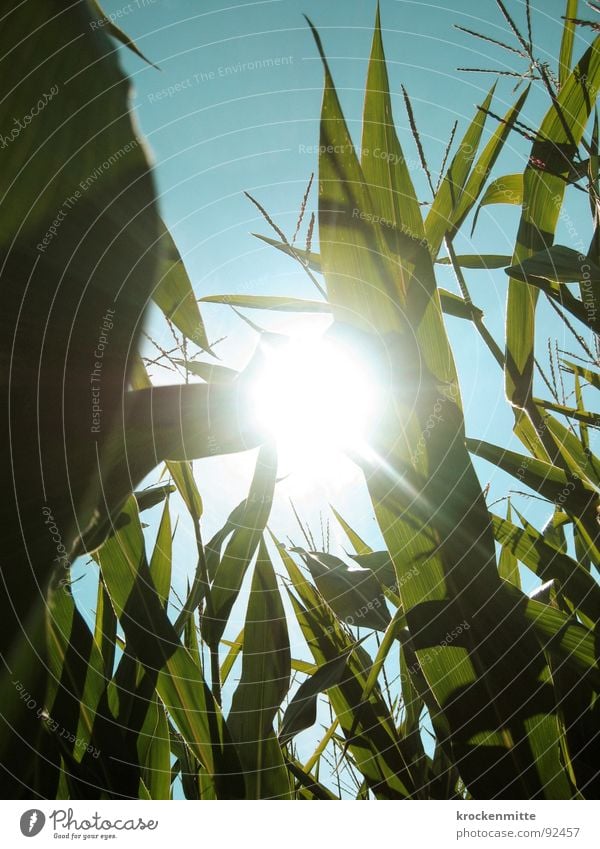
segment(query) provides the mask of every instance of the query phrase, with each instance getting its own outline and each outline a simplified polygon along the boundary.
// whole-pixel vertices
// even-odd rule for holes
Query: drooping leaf
[[[470,451],[480,457],[487,460],[516,478],[552,502],[556,501],[568,510],[580,508],[584,509],[588,502],[589,497],[582,485],[582,481],[573,482],[564,470],[547,462],[513,452],[480,440],[468,439],[467,444]]]
[[[346,675],[346,669],[350,652],[346,652],[338,657],[321,665],[314,674],[309,677],[301,684],[293,698],[287,706],[279,732],[279,739],[282,744],[289,742],[295,735],[310,727],[315,723],[317,714],[317,701],[320,694],[341,683]]]
[[[586,367],[566,360],[563,360],[564,363],[567,370],[579,376],[596,389],[600,389],[600,374],[592,369]]]
[[[523,198],[523,173],[516,173],[502,176],[491,181],[484,193],[474,215],[471,232],[471,236],[475,229],[480,212],[483,206],[498,204],[504,204],[521,205]],[[510,264],[510,256],[506,265]]]
[[[591,260],[583,255],[579,251],[560,245],[554,245],[522,260],[517,264],[505,269],[506,273],[511,277],[528,282],[532,278],[543,278],[560,283],[578,282],[586,277],[596,284],[600,283],[600,268]]]
[[[139,512],[152,508],[166,499],[171,492],[175,491],[175,487],[171,484],[159,485],[161,486],[150,487],[143,490],[138,490],[133,493],[138,505]]]
[[[397,579],[394,565],[388,551],[378,551],[367,554],[352,555],[353,559],[364,569],[371,570],[376,576],[381,585],[395,592],[397,591]]]
[[[390,616],[386,606],[382,588],[373,571],[369,569],[351,569],[340,559],[324,552],[308,552],[301,549],[293,549],[302,556],[321,594],[339,617],[348,624],[380,631],[385,631],[390,621]]]

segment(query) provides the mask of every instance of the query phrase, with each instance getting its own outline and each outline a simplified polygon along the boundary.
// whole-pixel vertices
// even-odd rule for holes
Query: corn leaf
[[[211,648],[217,646],[223,634],[230,612],[237,598],[246,572],[257,550],[268,520],[272,504],[277,466],[276,454],[273,445],[267,444],[259,450],[255,473],[248,496],[245,502],[239,525],[233,532],[215,572],[213,583],[210,592],[210,606],[205,613],[202,620],[202,635]]]
[[[247,798],[290,798],[289,780],[283,757],[273,731],[273,721],[289,689],[291,668],[289,640],[285,614],[272,564],[265,545],[261,539],[249,597],[244,632],[241,679],[233,695],[231,710],[228,717],[228,724],[237,746],[241,762],[246,774]]]
[[[466,183],[472,168],[486,120],[486,115],[491,103],[495,87],[495,84],[489,92],[463,137],[438,190],[425,220],[425,232],[431,256],[435,259],[447,233],[451,233],[464,205],[472,202],[470,197],[463,198]]]
[[[155,302],[165,315],[185,337],[206,351],[210,352],[210,346],[189,277],[183,261],[175,243],[167,228],[163,224],[160,239],[163,260],[159,269],[158,280],[152,296]]]
[[[150,570],[155,588],[163,606],[167,608],[171,585],[172,561],[172,534],[169,503],[167,498],[163,511],[154,548],[150,562]]]
[[[156,592],[145,556],[143,536],[135,501],[130,498],[120,517],[117,532],[108,539],[97,555],[106,585],[129,646],[145,669],[156,674],[156,689],[166,708],[193,753],[214,779],[221,796],[238,798],[244,794],[239,762],[235,755],[227,729],[219,708],[191,657],[181,644]]]
[[[519,173],[501,176],[495,179],[488,185],[476,210],[473,220],[471,236],[474,232],[481,209],[485,206],[495,204],[506,204],[521,205],[523,198],[523,174]],[[506,265],[510,264],[510,256]]]
[[[301,684],[293,698],[287,706],[281,725],[279,733],[279,739],[282,744],[286,744],[297,734],[310,727],[316,722],[317,710],[317,701],[320,694],[341,683],[346,675],[346,669],[350,653],[349,651],[340,656],[319,666],[316,671]]]
[[[562,87],[565,83],[570,75],[572,63],[572,57],[576,25],[574,20],[578,15],[578,0],[566,0],[566,5],[564,17],[565,19],[561,41],[559,59],[559,86]]]
[[[523,208],[512,265],[517,265],[532,255],[551,247],[565,190],[565,178],[569,173],[597,94],[600,83],[600,39],[596,38],[586,51],[562,86],[558,96],[541,123],[523,179]],[[524,408],[532,391],[536,290],[521,281],[510,278],[507,311],[507,338],[505,380],[507,397],[515,406]]]
[[[382,588],[374,572],[369,569],[350,569],[341,559],[323,552],[309,552],[296,548],[292,550],[301,555],[308,568],[320,592],[339,618],[348,624],[384,632],[389,624],[390,616],[386,606]]]
[[[530,527],[525,530],[520,529],[509,521],[493,515],[494,534],[499,543],[506,547],[526,566],[543,581],[554,579],[559,580],[561,592],[594,623],[600,621],[600,588],[588,571],[571,558],[552,545]]]

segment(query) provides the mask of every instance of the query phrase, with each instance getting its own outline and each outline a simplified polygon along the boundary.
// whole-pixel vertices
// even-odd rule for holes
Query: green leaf
[[[550,501],[559,503],[568,511],[586,508],[590,497],[582,487],[583,482],[573,482],[564,470],[547,462],[513,452],[480,440],[467,439],[467,446],[473,454],[487,460],[508,473]]]
[[[579,674],[589,675],[591,681],[596,688],[600,688],[600,667],[595,634],[583,626],[572,617],[557,609],[534,599],[523,600],[523,596],[514,594],[514,602],[522,611],[524,617],[544,650],[550,653],[563,664],[567,665]]]
[[[368,655],[352,641],[320,594],[304,576],[285,548],[273,537],[280,556],[301,603],[291,597],[297,619],[317,666],[351,652],[347,667],[347,674],[343,681],[329,691],[329,698],[345,736],[356,766],[365,777],[376,798],[406,798],[413,791],[412,778],[407,770],[401,743],[396,731],[394,721],[378,687],[374,688],[368,701],[360,703],[372,662]],[[354,727],[354,719],[358,709],[359,726]]]
[[[574,560],[544,540],[543,536],[530,527],[524,531],[510,522],[492,514],[494,533],[499,543],[510,550],[518,559],[543,581],[554,578],[560,582],[560,590],[573,604],[578,609],[594,622],[600,621],[600,587],[588,571]]]
[[[115,659],[115,651],[117,636],[117,620],[105,586],[101,576],[99,576],[94,634],[94,640],[100,651],[103,661],[104,675],[107,682],[111,680],[114,671]]]
[[[238,798],[244,794],[239,762],[234,752],[223,717],[197,666],[180,642],[155,589],[145,556],[144,541],[135,500],[130,498],[119,518],[116,533],[108,539],[97,555],[105,582],[129,647],[148,672],[156,674],[156,689],[166,708],[193,753],[214,779],[221,797]]]
[[[382,586],[397,593],[397,579],[394,565],[388,551],[378,551],[360,555],[351,555],[354,560],[364,569],[371,570],[375,575]]]
[[[306,300],[292,297],[278,296],[244,295],[214,295],[201,298],[201,302],[224,304],[236,307],[290,312],[331,313],[331,306],[327,303],[322,301]]]
[[[50,719],[56,721],[73,735],[70,746],[67,738],[64,745],[76,761],[81,761],[92,738],[96,713],[106,685],[104,661],[98,643],[94,640],[88,627],[76,606],[70,588],[66,585],[58,585],[52,590],[49,600],[48,631],[50,680],[45,703],[48,708]]]
[[[381,584],[371,569],[350,569],[342,560],[329,554],[321,552],[307,552],[302,549],[292,549],[302,556],[319,590],[339,618],[347,624],[385,632],[390,620],[390,616],[386,606]]]
[[[318,696],[332,687],[341,683],[347,674],[346,669],[351,650],[318,667],[316,672],[305,680],[298,689],[286,709],[279,732],[279,739],[282,745],[286,744],[297,734],[312,726],[316,721]]]
[[[339,800],[333,793],[329,789],[315,778],[315,776],[307,772],[300,762],[294,759],[284,756],[287,767],[307,795],[303,795],[302,790],[300,793],[300,798],[306,798],[327,801]]]
[[[405,282],[399,273],[399,264],[390,262],[384,240],[388,239],[395,249],[402,244],[402,262],[411,262],[425,249],[419,240],[397,230],[392,221],[380,226],[381,218],[374,204],[343,115],[319,37],[313,26],[313,34],[322,59],[325,73],[325,87],[320,126],[319,183],[319,233],[322,269],[327,281],[327,293],[335,315],[340,306],[346,316],[352,310],[354,325],[368,332],[375,326],[383,333],[398,329],[403,323],[402,316],[389,306],[405,301]]]
[[[241,679],[233,695],[231,710],[228,717],[228,724],[237,746],[246,775],[247,798],[290,798],[289,781],[282,754],[273,731],[273,721],[290,685],[291,661],[286,617],[273,568],[265,544],[261,541],[251,587],[245,623]]]
[[[534,403],[548,410],[559,413],[565,416],[579,421],[586,425],[593,427],[600,427],[600,414],[593,413],[583,410],[574,408],[559,404],[546,400],[538,399],[534,399]]]
[[[234,531],[216,570],[210,593],[210,607],[205,611],[202,621],[202,636],[212,648],[216,648],[223,634],[230,612],[237,598],[246,572],[257,550],[269,517],[272,503],[277,469],[276,453],[273,444],[267,444],[259,450],[254,478],[240,518],[239,525]]]
[[[502,544],[500,555],[498,562],[498,573],[502,579],[509,582],[519,589],[521,589],[521,583],[517,557],[515,555],[514,551],[510,545]],[[507,514],[506,518],[507,522],[512,522],[510,499],[507,505]],[[497,540],[498,538],[495,528],[495,533]]]
[[[169,494],[176,490],[172,484],[166,484],[158,486],[150,487],[143,490],[135,491],[133,494],[138,504],[138,508],[140,512],[150,509],[168,498]]]
[[[197,521],[203,513],[203,504],[189,463],[185,462],[170,461],[166,460],[166,466],[193,520]],[[134,358],[134,364],[132,376],[132,389],[151,389],[152,385],[144,364],[139,355]],[[213,442],[213,448],[217,442]]]
[[[303,250],[280,241],[263,235],[254,233],[253,235],[260,240],[284,253],[297,261],[300,260],[301,264],[314,271],[321,273],[321,259],[319,254]]]
[[[579,251],[559,245],[554,245],[549,248],[536,253],[514,265],[505,269],[506,274],[516,279],[530,282],[530,278],[542,278],[560,283],[580,282],[584,279],[588,279],[595,284],[600,283],[600,268],[593,261],[586,257]]]
[[[573,48],[576,28],[576,25],[573,19],[577,18],[578,12],[578,0],[566,0],[566,5],[564,17],[564,22],[559,55],[559,86],[561,89],[569,77],[571,70]]]
[[[600,461],[581,441],[574,432],[548,413],[543,413],[542,418],[545,426],[551,434],[558,449],[558,454],[554,461],[561,466],[588,490],[593,491],[597,497],[600,486]],[[587,501],[589,506],[590,496]]]
[[[260,444],[266,437],[265,430],[258,424],[246,391],[245,375],[241,374],[239,379],[231,383],[199,384],[184,384],[143,388],[124,394],[124,430],[108,443],[106,463],[114,471],[112,483],[116,491],[125,494],[130,491],[129,479],[141,479],[161,461],[184,461],[226,453],[247,450]],[[128,459],[128,470],[115,468],[122,451],[126,452]],[[246,369],[251,370],[254,357]]]
[[[241,652],[243,647],[244,629],[242,629],[234,641],[229,641],[223,640],[223,643],[230,646],[230,649],[221,666],[220,675],[222,685],[224,686],[235,663]]]
[[[563,360],[564,365],[568,371],[579,376],[596,389],[600,389],[600,374],[597,372],[578,364],[573,363],[567,360]]]
[[[480,109],[450,167],[425,223],[430,257],[403,245],[402,269],[412,274],[405,287],[390,247],[398,235],[379,219],[352,148],[327,65],[321,127],[319,214],[321,256],[329,300],[354,309],[360,318],[360,327],[380,341],[395,391],[372,439],[372,454],[362,464],[381,531],[396,568],[402,604],[429,695],[451,730],[452,745],[471,794],[480,798],[545,795],[570,798],[573,790],[560,765],[560,742],[548,666],[521,616],[510,617],[509,649],[490,638],[495,624],[508,614],[509,601],[496,570],[494,540],[482,491],[464,444],[464,427],[455,370],[441,316],[432,263],[460,201],[482,131],[486,104]],[[323,634],[328,606],[320,604],[318,618],[300,581],[295,586],[304,606],[295,610],[316,661],[315,644],[324,652],[331,650]],[[444,410],[434,428],[426,428],[435,409]],[[364,210],[352,224],[352,209]],[[524,705],[522,692],[531,693],[531,700]],[[517,668],[519,685],[511,689]],[[377,269],[374,257],[382,259]]]
[[[367,555],[372,553],[372,549],[370,547],[342,517],[335,508],[331,507],[333,513],[336,519],[348,537],[358,555]]]
[[[159,269],[158,282],[153,292],[153,299],[164,314],[180,331],[188,339],[206,351],[212,352],[187,270],[175,243],[166,226],[162,223],[160,241],[163,259]]]
[[[345,672],[340,682],[329,689],[328,696],[339,722],[356,765],[367,781],[376,798],[390,799],[407,798],[414,792],[413,780],[392,718],[378,686],[372,690],[369,699],[363,702],[361,698],[366,688],[371,659],[358,647],[355,653],[350,654]],[[320,602],[307,608],[306,602],[310,596],[310,590],[304,589],[305,606],[291,596],[296,617],[316,663],[321,666],[340,657],[343,653],[351,651],[354,645],[338,626],[337,621]]]
[[[454,233],[458,231],[480,195],[484,185],[520,113],[530,89],[526,88],[501,121],[472,169],[453,217]]]
[[[472,269],[490,269],[504,268],[510,264],[511,257],[507,255],[485,255],[474,254],[470,255],[456,255],[457,264],[461,267]],[[451,261],[449,257],[443,257],[436,260],[436,264],[450,265]]]
[[[419,205],[406,160],[400,145],[394,124],[386,63],[381,32],[380,10],[378,4],[364,100],[361,152],[361,166],[377,215],[385,222],[392,222],[396,229],[390,233],[391,249],[402,263],[402,239],[393,244],[395,234],[406,234],[418,239],[423,239],[425,234]]]
[[[288,298],[266,298],[259,296],[245,296],[245,302],[237,305],[247,307],[292,310],[296,305],[297,300],[298,311],[322,313],[330,313],[334,311],[328,302],[303,300]],[[440,288],[439,293],[441,309],[447,314],[452,316],[471,320],[474,315],[483,315],[482,310],[466,301],[456,294]],[[321,272],[321,256],[313,252],[309,255],[304,251],[294,248],[293,252],[287,245],[276,240],[260,236],[261,239],[289,255],[302,260],[314,271]],[[503,267],[509,264],[511,257],[490,257],[490,267]],[[338,307],[338,318],[343,317],[343,309]],[[437,262],[446,263],[447,259],[442,259]],[[502,264],[494,266],[494,261]],[[266,301],[271,301],[272,305],[267,305]],[[284,308],[281,304],[288,304]],[[483,260],[488,258],[478,258]]]
[[[140,761],[143,765],[142,778],[150,799],[171,799],[171,771],[170,766],[171,756],[169,728],[164,706],[157,696],[154,696],[149,707],[144,725],[141,730],[137,742]]]
[[[120,42],[145,62],[156,70],[160,70],[157,65],[151,62],[140,50],[132,39],[117,25],[113,19],[105,14],[98,0],[90,0],[93,9],[97,16],[97,20],[89,23],[97,24],[91,28],[96,29],[100,27],[104,28],[111,36]]]
[[[425,232],[431,256],[435,259],[447,233],[451,232],[465,202],[463,198],[466,183],[472,168],[496,85],[493,85],[466,132],[435,196],[425,221]],[[467,203],[471,203],[471,198],[466,196]]]
[[[481,318],[483,315],[483,311],[463,298],[449,291],[440,288],[439,291],[440,304],[443,312],[448,315],[468,320],[472,320],[477,317]]]
[[[518,265],[532,255],[551,247],[565,191],[565,176],[569,175],[576,151],[596,99],[600,78],[600,38],[595,38],[562,86],[560,92],[544,118],[537,133],[523,180],[523,208],[512,265]],[[512,277],[509,284],[507,312],[507,344],[505,378],[507,397],[516,406],[522,408],[527,404],[532,388],[535,315],[537,290]]]
[[[172,534],[169,503],[167,498],[163,511],[154,548],[150,562],[150,573],[159,598],[164,608],[167,608],[171,585],[172,561]]]
[[[481,208],[488,205],[497,204],[506,204],[521,205],[523,198],[523,173],[516,173],[502,176],[493,180],[488,186],[478,206],[474,216],[471,232],[472,236],[475,229]],[[509,265],[512,258],[508,257],[508,262],[504,264]]]

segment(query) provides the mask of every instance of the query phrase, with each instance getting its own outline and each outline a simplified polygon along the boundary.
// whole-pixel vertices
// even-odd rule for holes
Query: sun
[[[351,348],[326,335],[312,335],[290,336],[287,342],[277,344],[263,343],[264,363],[253,383],[251,397],[258,421],[276,439],[282,473],[318,478],[339,468],[346,454],[359,455],[364,453],[368,433],[375,421],[379,403],[380,390],[374,374]]]

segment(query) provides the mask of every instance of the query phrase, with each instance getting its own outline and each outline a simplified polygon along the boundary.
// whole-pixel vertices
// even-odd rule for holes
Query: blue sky
[[[315,46],[303,13],[309,16],[320,32],[351,132],[358,144],[366,73],[376,2],[361,0],[323,3],[318,0],[265,0],[236,3],[184,0],[110,0],[103,7],[161,70],[151,68],[121,46],[118,52],[134,86],[133,108],[154,162],[161,209],[187,265],[197,296],[225,293],[282,294],[314,298],[312,286],[291,260],[252,238],[252,231],[273,235],[243,192],[255,195],[287,234],[293,232],[305,187],[318,162],[316,156],[323,77]],[[396,122],[406,158],[415,161],[413,176],[420,199],[430,199],[409,129],[399,86],[406,85],[435,180],[454,119],[459,121],[458,139],[496,77],[456,72],[458,66],[526,69],[523,61],[453,28],[456,23],[515,44],[493,0],[426,3],[413,0],[381,0],[382,26]],[[511,435],[513,416],[504,399],[502,374],[470,325],[453,318],[448,323],[461,379],[468,435],[521,450]],[[271,524],[280,537],[299,536],[286,496],[292,493],[299,509],[319,534],[319,516],[331,501],[375,547],[380,541],[365,488],[358,475],[348,470],[341,481],[323,480],[282,492],[275,504]],[[247,492],[255,454],[238,457],[212,458],[195,465],[205,505],[204,534],[208,538]],[[256,344],[256,335],[225,306],[207,305],[202,308],[211,341],[226,337],[216,348],[225,366],[242,367]],[[517,207],[492,207],[482,215],[473,241],[466,234],[456,241],[457,252],[511,253],[519,215]],[[485,312],[487,326],[502,346],[507,277],[502,272],[478,272],[467,275],[473,299]],[[536,55],[556,66],[564,0],[532,2]],[[183,516],[176,537],[174,575],[180,592],[193,569],[193,535]],[[511,138],[496,168],[496,175],[523,170],[528,144],[518,136]],[[503,496],[515,482],[485,463],[476,464],[483,483],[491,482],[490,500]],[[492,109],[502,115],[515,100],[514,80],[501,77]],[[541,307],[541,337],[558,335],[559,346],[573,349],[574,343]],[[527,123],[536,125],[548,103],[535,84],[525,109]],[[550,509],[522,498],[516,502],[537,527],[548,517]],[[265,327],[285,330],[290,320],[253,311],[247,315]],[[591,234],[570,191],[574,223],[586,243]],[[171,346],[164,324],[152,318],[148,329],[162,346]],[[524,3],[508,2],[519,24],[524,24]],[[573,235],[561,224],[557,241],[573,247]],[[149,540],[156,533],[157,509],[147,515]],[[576,56],[589,40],[586,30],[576,35]],[[450,274],[440,272],[440,284],[457,291]],[[314,188],[307,209],[317,211]]]

